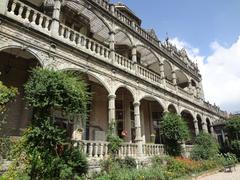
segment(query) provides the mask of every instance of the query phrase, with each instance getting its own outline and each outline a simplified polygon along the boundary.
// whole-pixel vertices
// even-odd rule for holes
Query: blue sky
[[[142,20],[144,28],[154,28],[158,35],[160,40],[164,40],[166,36],[166,31],[169,35],[169,37],[177,37],[189,43],[193,46],[199,48],[201,53],[208,56],[211,52],[209,45],[212,41],[217,41],[225,46],[229,46],[236,40],[239,35],[240,29],[240,0],[122,0],[120,1],[114,0],[110,2],[123,2],[139,16]]]
[[[142,19],[142,28],[153,28],[161,41],[165,40],[167,32],[172,43],[176,44],[178,48],[186,48],[190,58],[196,60],[203,77],[203,86],[205,94],[205,99],[211,103],[215,103],[228,112],[233,112],[240,111],[240,0],[119,0],[111,0],[111,2],[121,2],[125,4],[134,11],[136,15]]]

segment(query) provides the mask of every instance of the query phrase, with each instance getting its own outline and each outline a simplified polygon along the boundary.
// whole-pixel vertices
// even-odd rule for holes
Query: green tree
[[[83,119],[85,119],[87,115],[87,107],[90,95],[87,91],[86,84],[80,79],[72,73],[60,71],[56,71],[49,69],[37,68],[32,70],[31,76],[25,86],[25,90],[27,105],[32,108],[34,114],[31,125],[24,134],[21,140],[21,144],[15,153],[16,157],[20,157],[25,156],[27,160],[27,165],[24,172],[29,175],[31,179],[72,179],[75,175],[79,176],[87,172],[87,162],[85,157],[80,150],[80,147],[75,147],[68,136],[66,130],[58,126],[57,126],[52,114],[56,109],[67,117],[74,117],[75,114],[80,114]]]
[[[165,147],[167,152],[171,155],[177,156],[181,154],[181,143],[189,138],[189,132],[188,127],[186,123],[182,117],[176,114],[172,113],[166,113],[163,117],[161,124],[161,129],[162,127],[163,134],[165,141]]]
[[[196,137],[195,141],[194,146],[191,153],[191,158],[195,160],[207,160],[217,156],[216,155],[219,153],[219,146],[215,138],[214,138],[208,133],[201,133]]]
[[[238,116],[234,116],[236,117],[232,117],[230,120],[226,121],[225,128],[225,129],[227,132],[229,140],[240,140],[240,117]]]
[[[240,118],[239,116],[235,116],[228,120],[225,125],[225,129],[227,133],[228,137],[228,148],[231,153],[234,153],[240,160]]]

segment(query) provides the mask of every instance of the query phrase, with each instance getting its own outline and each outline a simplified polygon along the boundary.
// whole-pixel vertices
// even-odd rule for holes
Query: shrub
[[[5,122],[6,114],[5,114],[7,110],[6,106],[7,104],[8,103],[14,100],[15,96],[18,94],[18,90],[16,88],[10,87],[10,88],[5,86],[0,80],[0,129],[1,131],[1,127]]]
[[[166,113],[163,118],[161,125],[165,141],[165,144],[166,150],[170,155],[177,156],[181,154],[181,142],[188,139],[189,137],[189,133],[188,128],[186,123],[179,115],[171,113]]]
[[[127,157],[129,156],[125,157],[124,159],[116,159],[117,162],[121,168],[134,169],[137,167],[137,163],[135,159],[131,157]]]
[[[227,130],[228,136],[230,141],[235,140],[239,140],[240,136],[240,117],[236,116],[234,117],[233,117],[229,120],[226,122],[225,127],[226,132]]]
[[[234,140],[230,142],[230,149],[229,147],[230,151],[230,152],[234,153],[239,159],[240,157],[240,140]]]
[[[196,137],[195,142],[195,143],[191,152],[191,158],[195,160],[207,160],[212,158],[216,156],[219,152],[219,147],[217,142],[216,141],[210,134],[206,133],[201,133]]]
[[[82,119],[85,119],[87,111],[87,107],[89,95],[86,90],[86,84],[72,74],[60,71],[56,71],[48,69],[37,68],[32,71],[32,74],[29,80],[25,86],[25,91],[27,103],[28,106],[33,108],[34,116],[30,127],[25,132],[20,141],[20,145],[16,148],[15,155],[16,159],[13,167],[16,171],[15,175],[19,169],[24,172],[32,179],[71,179],[75,176],[79,176],[87,172],[87,162],[86,158],[79,149],[79,147],[73,147],[70,138],[67,134],[66,130],[57,126],[52,116],[52,112],[57,109],[63,114],[71,118],[76,113],[81,115]],[[19,157],[25,157],[26,160],[19,159]],[[23,168],[18,168],[24,164],[25,164]]]

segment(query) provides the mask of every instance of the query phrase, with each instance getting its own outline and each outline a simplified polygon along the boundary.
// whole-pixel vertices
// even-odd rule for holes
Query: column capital
[[[133,102],[134,107],[139,106],[140,106],[141,103],[138,101],[134,101],[136,102]]]
[[[114,94],[109,94],[108,97],[108,99],[116,99],[116,95]]]

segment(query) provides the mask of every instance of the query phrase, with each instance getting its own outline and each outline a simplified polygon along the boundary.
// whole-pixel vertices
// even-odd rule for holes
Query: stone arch
[[[28,47],[24,48],[26,47],[19,45],[8,45],[0,47],[0,52],[10,49],[16,49],[28,52],[30,54],[35,58],[36,58],[38,62],[40,65],[41,66],[43,67],[44,65],[44,61],[40,58],[41,57],[29,48]]]
[[[172,74],[173,68],[170,62],[169,63],[166,59],[163,61],[164,71],[164,75],[167,80],[171,82],[173,82],[173,79]]]
[[[86,70],[79,67],[68,67],[70,68],[65,68],[59,69],[57,70],[68,71],[79,71],[79,72],[87,74],[93,77],[100,82],[101,86],[102,84],[103,86],[107,91],[110,95],[112,92],[112,91],[110,87],[104,78],[100,75],[90,71],[88,70],[87,72]]]
[[[145,143],[146,142],[152,142],[156,144],[162,144],[164,143],[164,139],[161,128],[161,124],[162,118],[166,109],[163,102],[158,98],[152,95],[145,94],[139,99],[140,105],[140,112],[142,131],[142,137]],[[154,138],[150,135],[153,134],[155,135]]]
[[[177,113],[177,109],[174,104],[173,105],[172,103],[168,105],[168,112],[175,113]]]
[[[176,76],[176,80],[178,87],[179,87],[183,89],[188,88],[189,84],[189,79],[186,74],[179,69],[177,69],[176,71],[175,69]]]
[[[135,46],[137,50],[137,61],[143,65],[148,67],[152,64],[158,62],[156,63],[161,63],[160,59],[158,57],[154,51],[150,48],[145,46],[146,45],[140,44],[139,44],[135,45]]]
[[[21,129],[26,128],[29,123],[31,122],[32,118],[32,112],[31,108],[26,109],[26,102],[24,96],[25,96],[24,91],[24,85],[28,80],[30,76],[30,71],[31,69],[39,66],[43,66],[43,62],[38,55],[28,48],[23,48],[23,46],[11,45],[10,46],[0,47],[0,60],[1,58],[0,69],[1,74],[0,77],[0,81],[2,81],[4,85],[16,87],[18,90],[18,95],[16,96],[15,101],[8,104],[8,107],[6,123],[2,129],[1,135],[13,136],[17,136],[21,134]]]
[[[132,38],[126,31],[119,28],[118,27],[115,31],[115,42],[117,41],[116,38],[117,39],[116,35],[119,33],[122,33],[125,37],[126,38],[129,40],[130,44],[126,44],[129,45],[131,48],[133,45],[133,39]]]
[[[181,112],[181,116],[187,123],[189,130],[190,134],[190,138],[191,138],[189,142],[186,142],[192,144],[193,142],[193,138],[197,135],[195,134],[194,121],[194,116],[193,112],[189,111],[191,110],[183,109]]]
[[[134,100],[135,103],[136,97],[136,93],[135,89],[134,89],[130,87],[125,84],[119,84],[115,86],[113,90],[113,94],[115,94],[119,88],[124,88],[128,90],[131,94]]]
[[[158,98],[152,95],[146,94],[142,96],[141,96],[138,101],[140,102],[141,100],[146,99],[151,99],[157,101],[159,104],[163,109],[164,110],[166,110],[166,107],[164,102],[163,102]]]
[[[109,33],[113,31],[113,30],[109,24],[102,16],[99,12],[95,10],[94,6],[90,5],[83,1],[65,1],[63,4],[64,7],[67,7],[78,14],[79,14],[79,12],[90,19],[90,26],[93,32],[96,33],[101,36],[105,39],[108,39],[109,35]],[[96,29],[95,31],[95,28],[103,28],[102,30]],[[102,27],[105,26],[106,28]]]

